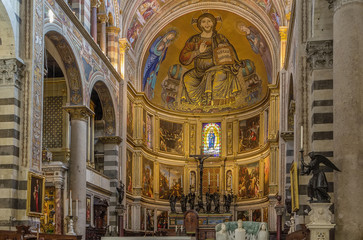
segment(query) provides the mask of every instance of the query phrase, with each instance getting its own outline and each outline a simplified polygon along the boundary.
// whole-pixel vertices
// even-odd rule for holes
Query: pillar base
[[[312,240],[331,239],[329,238],[330,233],[329,233],[331,228],[332,230],[335,226],[336,225],[331,223],[332,215],[331,211],[329,209],[332,204],[333,203],[311,203],[309,204],[312,210],[309,213],[310,221],[311,222],[306,225],[307,227],[310,231],[310,239]]]

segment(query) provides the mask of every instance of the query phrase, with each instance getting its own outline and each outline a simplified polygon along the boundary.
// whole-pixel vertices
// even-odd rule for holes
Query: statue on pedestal
[[[233,195],[229,193],[230,194],[224,195],[224,201],[225,201],[224,205],[225,209],[225,212],[228,213],[230,212],[230,207],[232,202],[233,196]]]
[[[180,202],[182,211],[184,214],[187,210],[187,195],[186,197],[183,193],[180,198]]]
[[[172,194],[169,199],[171,211],[172,213],[176,213],[176,206],[177,196]]]
[[[220,196],[218,192],[216,192],[212,195],[214,195],[213,198],[215,208],[214,209],[214,213],[220,213]]]
[[[206,207],[207,213],[210,213],[211,211],[211,204],[213,199],[211,198],[213,198],[213,194],[211,195],[208,191],[206,194]]]
[[[190,206],[190,210],[194,210],[195,200],[195,194],[194,192],[190,192],[188,195],[188,202]]]
[[[118,193],[118,204],[121,205],[123,201],[125,192],[125,184],[122,183],[122,181],[118,182],[120,183],[120,186],[116,188]]]
[[[261,223],[259,232],[258,233],[257,240],[267,240],[268,238],[268,234],[266,226],[266,223]]]
[[[325,174],[323,170],[319,165],[322,163],[332,170],[340,171],[331,161],[324,156],[316,154],[310,151],[309,156],[311,160],[309,164],[306,164],[302,158],[301,160],[302,166],[301,175],[308,175],[312,172],[313,175],[308,184],[308,195],[310,198],[309,202],[330,202],[330,197],[328,193],[328,182],[326,178]],[[314,198],[318,200],[314,201]]]

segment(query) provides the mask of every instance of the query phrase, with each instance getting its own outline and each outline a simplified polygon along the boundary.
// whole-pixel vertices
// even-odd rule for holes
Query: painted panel
[[[254,149],[259,147],[260,125],[260,118],[261,117],[257,116],[246,120],[243,120],[239,122],[239,152],[242,152]]]
[[[259,196],[260,183],[259,180],[259,162],[239,166],[238,185],[238,198],[240,199],[251,198],[255,198]]]
[[[169,199],[170,195],[174,195],[181,196],[182,192],[183,184],[183,167],[177,167],[169,165],[160,164],[159,181],[159,198],[162,199]]]
[[[162,151],[177,154],[183,154],[184,150],[183,145],[183,124],[170,122],[164,120],[160,120],[160,151]]]
[[[145,158],[143,158],[143,173],[142,190],[142,194],[145,196],[152,198],[154,197],[153,187],[154,173],[154,163],[151,161]]]

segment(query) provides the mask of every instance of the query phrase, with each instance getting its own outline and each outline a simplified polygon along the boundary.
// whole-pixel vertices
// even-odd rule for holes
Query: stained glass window
[[[208,155],[220,156],[221,150],[221,123],[204,123],[202,126],[202,132],[203,150],[203,154]]]

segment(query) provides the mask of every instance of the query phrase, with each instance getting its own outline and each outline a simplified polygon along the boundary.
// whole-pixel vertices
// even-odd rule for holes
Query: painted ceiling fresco
[[[248,21],[230,12],[219,10],[211,10],[209,11],[198,11],[187,14],[173,21],[162,29],[152,41],[143,60],[142,89],[151,102],[167,109],[185,112],[201,113],[206,112],[218,112],[249,108],[262,100],[267,92],[267,84],[271,81],[272,63],[270,51],[262,34]]]

